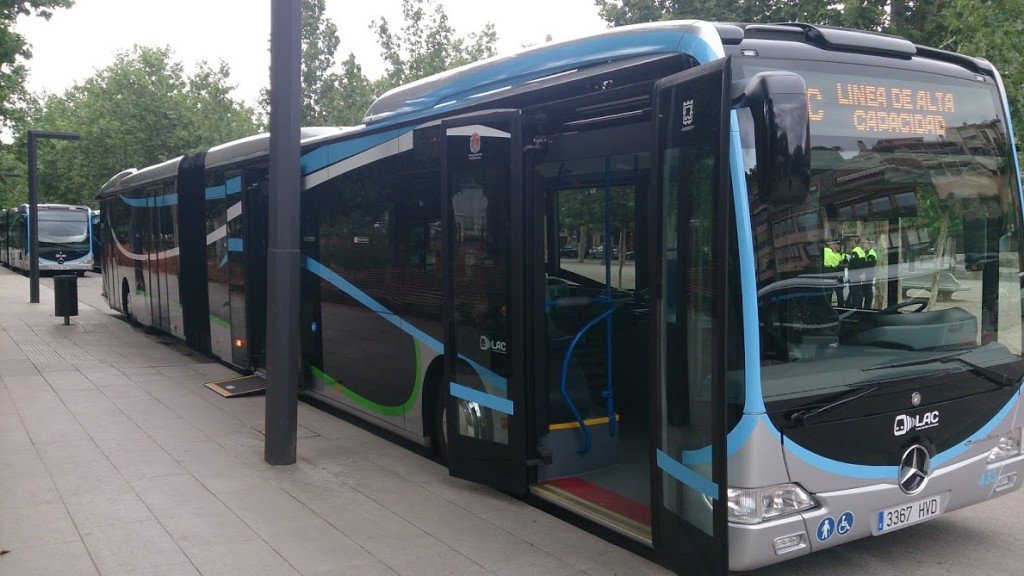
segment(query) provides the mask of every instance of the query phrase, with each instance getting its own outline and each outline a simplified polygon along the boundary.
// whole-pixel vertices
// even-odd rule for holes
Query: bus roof
[[[210,168],[229,164],[264,155],[269,152],[269,133],[262,133],[212,147],[208,150],[205,160],[205,167]],[[336,135],[343,132],[345,128],[333,127],[302,127],[300,133],[300,141],[305,142],[311,139],[318,139]]]
[[[684,36],[690,34],[714,43],[719,37],[711,23],[690,20],[640,24],[614,28],[595,35],[528,48],[512,54],[494,57],[424,78],[386,92],[369,107],[364,120],[368,126],[380,123],[389,124],[427,115],[432,112],[458,108],[469,104],[479,97],[510,89],[547,77],[610,61],[651,54],[679,52]]]

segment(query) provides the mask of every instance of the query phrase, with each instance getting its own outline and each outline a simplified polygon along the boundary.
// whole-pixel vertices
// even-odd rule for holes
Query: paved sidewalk
[[[0,547],[11,551],[0,557],[0,574],[215,575],[350,574],[354,575],[667,574],[663,569],[504,494],[448,477],[446,470],[431,461],[310,406],[301,404],[297,466],[272,468],[263,462],[263,397],[224,399],[203,387],[204,382],[234,373],[202,356],[192,356],[168,337],[145,335],[104,310],[80,304],[80,315],[69,328],[52,315],[52,291],[44,285],[41,305],[28,305],[27,278],[0,268]],[[81,280],[82,299],[95,304],[100,279],[94,276]]]

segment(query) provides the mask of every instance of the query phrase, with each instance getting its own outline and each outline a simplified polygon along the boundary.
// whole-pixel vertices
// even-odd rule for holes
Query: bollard
[[[77,283],[77,275],[59,275],[54,277],[55,305],[55,316],[59,317],[64,316],[64,325],[70,325],[69,316],[78,316]]]

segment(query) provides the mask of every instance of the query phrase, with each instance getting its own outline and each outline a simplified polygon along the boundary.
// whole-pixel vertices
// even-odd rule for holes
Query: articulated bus
[[[361,126],[303,130],[301,200],[303,393],[436,450],[453,475],[545,501],[645,547],[666,566],[691,574],[752,569],[866,537],[879,536],[1020,489],[1024,467],[1020,447],[1022,202],[1006,95],[997,72],[987,62],[872,33],[799,24],[749,25],[680,21],[627,27],[479,62],[389,91],[371,105]],[[241,370],[263,367],[266,325],[267,137],[259,136],[116,176],[102,188],[104,275],[110,305],[143,324],[165,330]]]
[[[74,272],[80,276],[93,269],[94,262],[91,225],[92,213],[89,207],[63,204],[38,204],[39,272]],[[0,261],[10,268],[27,272],[31,265],[30,244],[29,206],[24,204],[16,208],[0,211]]]

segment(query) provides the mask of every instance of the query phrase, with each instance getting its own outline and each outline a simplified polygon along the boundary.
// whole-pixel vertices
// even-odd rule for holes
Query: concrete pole
[[[297,412],[298,386],[301,374],[300,351],[299,313],[301,258],[299,249],[301,84],[300,79],[301,53],[301,0],[271,0],[271,41],[269,207],[268,279],[267,302],[267,369],[265,461],[272,465],[290,465],[296,462]]]

